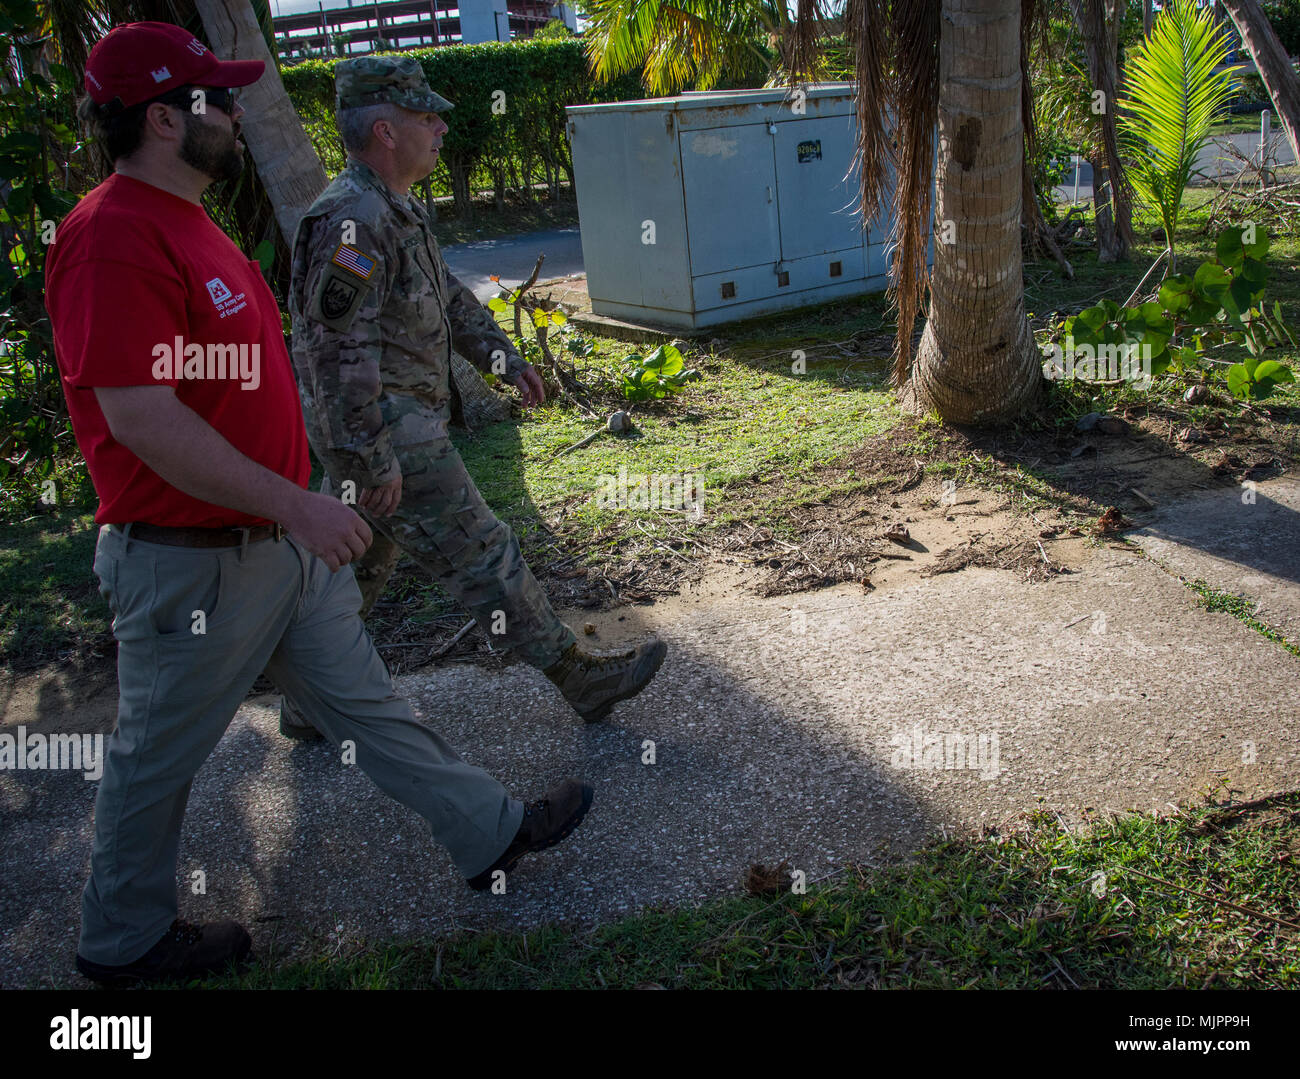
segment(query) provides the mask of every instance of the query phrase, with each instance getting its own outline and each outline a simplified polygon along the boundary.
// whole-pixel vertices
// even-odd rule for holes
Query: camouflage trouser
[[[540,670],[553,665],[576,637],[558,617],[523,557],[512,529],[496,517],[483,499],[451,442],[445,438],[412,446],[395,447],[403,477],[400,506],[390,515],[379,519],[366,514],[375,541],[353,568],[363,596],[362,617],[375,604],[403,551],[470,612],[495,649],[514,651],[521,659]]]
[[[362,618],[373,608],[403,551],[411,557],[472,614],[495,648],[513,651],[530,665],[543,669],[552,665],[576,638],[559,619],[523,558],[513,531],[488,508],[447,435],[447,409],[433,407],[414,396],[388,391],[379,401],[403,478],[399,508],[385,518],[374,518],[363,511],[375,540],[353,567],[362,595]],[[339,494],[344,476],[326,474],[322,492]],[[309,431],[317,422],[309,398],[303,404]],[[333,466],[326,456],[327,474]]]
[[[394,447],[402,473],[402,500],[388,517],[374,517],[362,510],[375,540],[351,567],[361,591],[361,617],[369,614],[404,551],[469,611],[496,650],[511,650],[531,666],[545,670],[577,639],[555,612],[524,557],[510,525],[498,520],[478,491],[450,439]],[[339,489],[338,482],[327,475],[320,489],[328,495]]]

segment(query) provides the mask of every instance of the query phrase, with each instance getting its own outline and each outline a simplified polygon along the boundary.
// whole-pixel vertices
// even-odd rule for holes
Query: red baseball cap
[[[85,89],[96,104],[106,105],[118,100],[124,108],[161,96],[175,88],[190,85],[230,88],[248,85],[260,78],[266,67],[261,60],[221,61],[200,41],[181,27],[161,22],[136,22],[117,26],[95,44],[88,57],[85,69]]]

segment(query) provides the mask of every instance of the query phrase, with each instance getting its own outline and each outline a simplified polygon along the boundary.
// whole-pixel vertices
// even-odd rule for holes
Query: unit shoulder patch
[[[353,319],[367,291],[366,287],[349,274],[336,269],[331,264],[323,273],[309,306],[309,316],[337,330],[347,330],[351,325]]]

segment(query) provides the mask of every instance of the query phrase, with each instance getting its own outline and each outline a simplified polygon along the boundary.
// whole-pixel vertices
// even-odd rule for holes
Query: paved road
[[[1258,152],[1260,141],[1259,133],[1241,133],[1227,136],[1220,136],[1197,157],[1196,168],[1208,177],[1232,176],[1241,169],[1239,162],[1224,149],[1224,144],[1231,143],[1243,153],[1252,156]],[[1274,126],[1270,142],[1270,155],[1277,166],[1294,164],[1294,157],[1289,144],[1280,129]],[[1092,168],[1085,160],[1080,165],[1079,200],[1084,201],[1092,199]],[[1075,196],[1073,167],[1065,183],[1054,189],[1057,201],[1070,202]]]
[[[541,273],[542,280],[584,272],[580,234],[577,227],[572,227],[446,246],[442,252],[449,268],[482,301],[498,293],[500,286],[489,279],[492,274],[499,275],[502,284],[512,287],[522,283],[531,273],[539,253],[546,256]]]
[[[504,897],[469,893],[418,817],[381,795],[327,745],[291,747],[277,735],[273,697],[246,702],[194,785],[180,849],[181,914],[196,921],[235,916],[248,924],[260,951],[315,939],[339,942],[475,928],[599,923],[654,904],[692,904],[734,892],[747,864],[788,860],[813,880],[852,860],[868,864],[915,849],[928,835],[1008,825],[1020,812],[1045,807],[1077,821],[1085,811],[1157,810],[1225,779],[1244,798],[1300,784],[1295,690],[1300,659],[1231,617],[1201,609],[1190,591],[1149,558],[1104,546],[1074,574],[1031,586],[1004,572],[972,568],[864,596],[859,585],[764,600],[748,594],[689,595],[602,615],[602,644],[658,629],[671,647],[657,682],[600,726],[583,728],[539,673],[519,664],[499,672],[451,664],[399,678],[398,689],[466,755],[527,797],[565,775],[584,774],[598,791],[589,819],[570,841],[521,865]],[[0,772],[0,985],[69,984],[80,892],[87,870],[95,783],[69,773]],[[1287,480],[1260,484],[1252,517],[1234,490],[1168,510],[1145,533],[1174,567],[1205,555],[1220,561],[1210,578],[1268,595],[1268,611],[1300,612],[1300,484]],[[928,768],[916,739],[937,738],[948,752],[958,734],[984,739],[980,767]],[[39,722],[58,728],[68,711],[51,692]],[[207,895],[192,895],[187,884],[199,868],[206,874]],[[656,763],[642,763],[651,741]]]

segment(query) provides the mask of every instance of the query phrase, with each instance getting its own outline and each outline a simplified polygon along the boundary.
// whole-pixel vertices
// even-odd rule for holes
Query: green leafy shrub
[[[672,345],[662,345],[644,358],[635,353],[626,357],[621,371],[623,395],[630,401],[640,401],[663,398],[682,389],[687,383],[698,380],[702,377],[697,370],[687,369],[680,351]]]
[[[0,116],[0,233],[0,399],[0,480],[4,485],[4,502],[26,503],[51,475],[61,443],[72,441],[53,348],[52,330],[44,306],[44,272],[46,253],[61,219],[77,200],[63,185],[65,169],[78,141],[70,125],[73,76],[63,65],[37,63],[42,43],[36,6],[27,0],[4,0],[0,5]]]
[[[489,185],[502,196],[508,185],[527,193],[539,176],[549,184],[554,198],[562,178],[572,183],[572,161],[567,138],[566,106],[643,97],[637,76],[631,74],[607,84],[596,84],[589,72],[582,41],[571,38],[436,47],[404,53],[419,60],[431,86],[457,106],[446,118],[451,126],[444,138],[439,163],[430,181],[433,194],[453,196],[457,215],[468,216],[473,212],[471,192]],[[334,121],[333,60],[315,59],[285,67],[282,76],[287,91],[328,173],[338,173],[346,160]]]
[[[1268,398],[1279,384],[1295,381],[1291,369],[1279,361],[1262,358],[1266,349],[1296,344],[1295,336],[1284,321],[1280,303],[1267,304],[1263,297],[1270,274],[1265,260],[1270,242],[1263,227],[1249,225],[1226,228],[1217,238],[1215,257],[1202,263],[1193,275],[1177,274],[1161,283],[1156,299],[1124,308],[1108,299],[1064,321],[1062,331],[1065,347],[1073,354],[1141,357],[1141,364],[1132,364],[1119,376],[1135,381],[1138,373],[1155,377],[1172,368],[1182,374],[1202,368],[1210,350],[1223,345],[1245,345],[1250,357],[1228,367],[1225,380],[1229,393],[1241,400]],[[1049,378],[1056,375],[1045,366]]]

